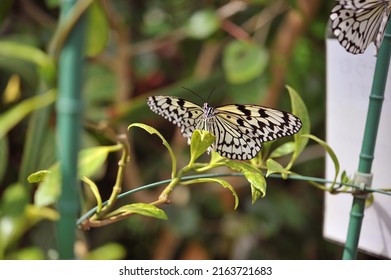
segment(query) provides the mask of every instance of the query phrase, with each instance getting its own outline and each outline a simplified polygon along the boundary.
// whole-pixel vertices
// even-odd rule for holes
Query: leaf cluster
[[[159,131],[148,125],[140,123],[132,123],[128,128],[140,128],[152,135],[156,135],[167,150],[171,161],[171,178],[162,183],[167,184],[156,200],[151,203],[134,203],[125,205],[115,209],[117,199],[145,189],[145,185],[126,193],[122,193],[122,179],[124,175],[124,167],[129,159],[129,149],[126,136],[119,137],[118,145],[95,147],[81,151],[79,157],[79,177],[89,187],[96,199],[97,206],[89,211],[79,219],[79,226],[84,229],[103,226],[126,218],[135,214],[162,219],[167,219],[167,215],[159,206],[170,202],[170,196],[176,186],[181,185],[189,186],[196,184],[218,184],[231,192],[234,200],[234,210],[239,206],[239,197],[234,187],[223,177],[231,175],[244,177],[248,181],[251,191],[252,202],[255,203],[259,198],[266,197],[267,177],[278,174],[282,179],[288,179],[293,175],[298,176],[290,170],[310,139],[320,144],[327,152],[333,160],[335,167],[335,178],[331,187],[327,188],[315,182],[311,182],[324,190],[333,191],[339,172],[339,165],[338,160],[331,148],[325,142],[309,133],[310,127],[308,113],[305,105],[296,91],[291,88],[287,87],[292,102],[292,112],[302,120],[303,126],[299,133],[293,136],[293,141],[284,142],[277,147],[268,142],[258,156],[248,162],[231,160],[221,156],[216,152],[212,150],[209,162],[199,162],[200,157],[206,153],[210,154],[210,148],[216,138],[207,131],[195,130],[192,135],[189,148],[189,161],[184,167],[178,167],[178,160],[169,143]],[[56,202],[60,193],[59,178],[59,165],[55,164],[48,170],[37,171],[28,178],[30,182],[41,182],[35,196],[35,203],[39,206],[47,206]],[[100,169],[111,152],[121,152],[122,156],[118,164],[117,179],[112,189],[112,193],[108,201],[102,202],[99,187],[89,178]],[[208,172],[224,166],[230,172],[226,174],[217,174]],[[283,165],[279,162],[278,158],[290,156],[288,163]],[[159,182],[150,186],[154,187],[160,185]]]

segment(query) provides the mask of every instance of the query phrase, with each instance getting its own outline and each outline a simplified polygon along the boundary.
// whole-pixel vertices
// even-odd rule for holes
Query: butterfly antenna
[[[204,98],[193,91],[192,90],[185,87],[181,87],[186,90],[187,90],[195,95],[200,98],[203,102],[207,102]]]
[[[209,98],[211,97],[213,93],[216,88],[215,86],[211,91],[209,95],[208,94],[207,102],[209,102]]]

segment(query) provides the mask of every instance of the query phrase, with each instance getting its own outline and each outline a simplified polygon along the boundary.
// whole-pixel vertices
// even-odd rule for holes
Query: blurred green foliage
[[[289,97],[284,85],[288,84],[298,91],[308,108],[312,134],[324,137],[325,62],[324,39],[328,17],[333,1],[313,0],[316,5],[294,0],[206,1],[161,0],[141,1],[114,1],[103,0],[94,2],[88,9],[88,22],[83,94],[84,110],[83,148],[113,144],[116,140],[115,135],[123,132],[130,123],[137,122],[149,123],[158,129],[172,145],[180,165],[188,161],[185,142],[172,125],[150,112],[145,103],[145,97],[154,94],[182,96],[197,103],[203,102],[180,87],[188,88],[205,98],[216,87],[208,102],[215,105],[234,102],[264,104],[289,111]],[[176,188],[171,198],[172,204],[162,207],[168,217],[168,221],[134,216],[113,225],[79,233],[80,239],[75,246],[78,258],[91,259],[186,259],[339,259],[341,248],[322,239],[322,192],[302,182],[268,179],[268,194],[254,204],[246,180],[234,178],[228,182],[233,186],[241,201],[237,210],[232,209],[232,196],[220,188],[205,184],[194,187],[185,186]],[[66,35],[59,33],[59,1],[1,0],[0,8],[0,120],[8,119],[9,125],[0,128],[0,258],[17,259],[52,259],[57,257],[55,239],[54,221],[59,217],[53,208],[35,204],[36,186],[27,182],[27,176],[36,171],[49,169],[55,162],[55,108],[50,93],[56,90],[56,56]],[[147,183],[169,178],[171,170],[158,140],[144,134],[130,133],[131,145],[131,163],[126,173],[122,188],[128,190]],[[316,147],[305,154],[294,169],[303,174],[323,177],[324,167],[323,151],[317,152]],[[105,154],[107,163],[95,178],[105,201],[108,197],[116,175],[118,156]],[[124,203],[153,201],[160,190],[149,190],[124,199]],[[302,18],[295,34],[283,40],[278,39],[287,26],[296,27],[289,21],[293,13]],[[94,197],[88,189],[81,187],[83,212],[95,205]],[[15,75],[21,79],[19,84],[11,77]],[[15,111],[14,119],[5,118]],[[43,97],[45,102],[32,102]]]

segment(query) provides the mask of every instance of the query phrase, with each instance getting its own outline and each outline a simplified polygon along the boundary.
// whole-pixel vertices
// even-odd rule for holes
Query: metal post
[[[78,197],[79,185],[77,178],[77,165],[80,137],[82,105],[81,98],[82,68],[82,62],[84,35],[84,21],[82,17],[70,33],[61,52],[59,62],[59,94],[56,106],[57,112],[57,152],[61,167],[61,194],[58,204],[58,208],[60,215],[60,219],[57,224],[57,238],[59,255],[60,259],[74,259],[74,248],[76,229],[76,221],[80,206]],[[61,8],[62,16],[68,15],[77,0],[63,0]]]
[[[382,105],[384,98],[384,93],[387,80],[387,76],[390,62],[391,49],[390,45],[391,41],[391,20],[387,26],[383,43],[380,48],[377,60],[369,103],[365,128],[359,162],[358,170],[355,176],[354,183],[363,187],[370,187],[372,179],[371,169],[373,160],[377,134],[380,118]],[[362,192],[356,192],[354,196],[353,202],[350,214],[350,218],[346,242],[343,254],[343,260],[356,259],[361,227],[364,214],[366,194]]]

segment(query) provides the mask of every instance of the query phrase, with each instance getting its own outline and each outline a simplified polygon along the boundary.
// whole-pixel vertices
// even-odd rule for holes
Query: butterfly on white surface
[[[193,131],[197,129],[208,131],[216,137],[215,141],[211,147],[221,155],[230,159],[239,160],[248,160],[256,156],[261,148],[261,143],[297,133],[300,129],[302,125],[301,120],[297,117],[290,113],[266,107],[255,105],[240,105],[234,104],[212,107],[207,102],[201,107],[191,102],[180,98],[169,96],[151,96],[147,98],[147,103],[151,110],[167,119],[174,124],[180,127],[182,135],[190,140]]]
[[[376,48],[375,53],[376,56],[384,36],[385,29],[390,16],[391,6],[391,0],[336,0],[337,4],[333,9],[330,15],[332,32],[337,38],[341,45],[349,52],[355,54],[363,53],[371,42],[374,42]]]

